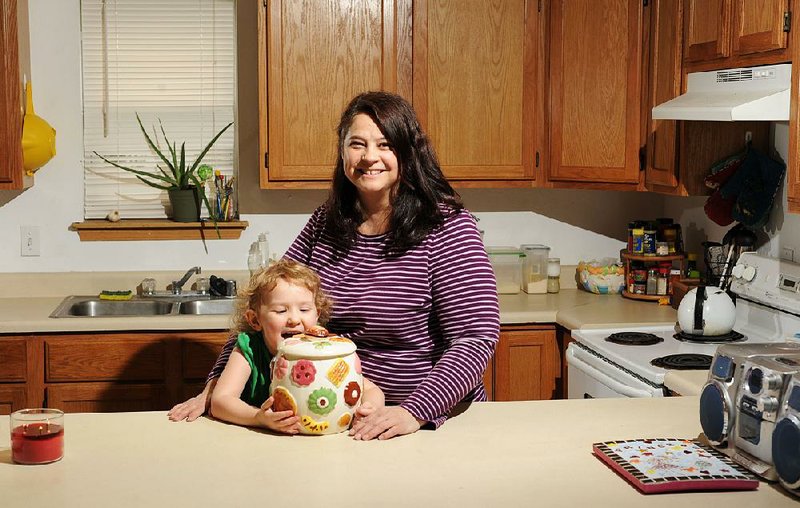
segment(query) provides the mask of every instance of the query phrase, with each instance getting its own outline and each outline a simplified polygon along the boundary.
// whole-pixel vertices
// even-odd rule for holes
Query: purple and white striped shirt
[[[328,329],[351,339],[357,344],[364,375],[384,391],[387,402],[399,404],[417,418],[440,426],[457,402],[487,400],[481,379],[499,338],[499,309],[494,275],[474,219],[465,209],[445,219],[444,224],[430,233],[420,244],[398,256],[388,256],[385,251],[388,234],[369,236],[358,234],[355,244],[346,252],[336,247],[335,233],[325,229],[325,208],[320,206],[315,212],[285,255],[307,265],[319,273],[323,289],[334,303]],[[220,374],[224,364],[221,356],[210,377]]]

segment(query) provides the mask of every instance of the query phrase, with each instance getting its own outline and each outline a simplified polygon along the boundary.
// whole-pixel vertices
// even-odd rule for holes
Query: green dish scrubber
[[[104,290],[99,294],[99,298],[103,300],[130,300],[134,293],[130,290],[116,291],[112,291]]]

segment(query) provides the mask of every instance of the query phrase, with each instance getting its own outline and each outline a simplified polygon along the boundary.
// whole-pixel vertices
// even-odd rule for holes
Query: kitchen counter
[[[690,506],[769,507],[797,506],[797,501],[775,484],[761,483],[757,491],[676,493],[645,496],[591,454],[592,442],[649,437],[696,437],[699,432],[696,396],[664,399],[603,399],[474,404],[436,431],[424,431],[388,441],[355,442],[344,434],[317,437],[281,436],[202,418],[192,423],[170,423],[163,412],[139,413],[69,414],[65,418],[66,458],[50,465],[20,466],[10,461],[8,418],[0,419],[0,487],[4,507],[51,506],[185,506],[200,507],[241,506],[265,503],[270,506],[542,506],[685,507]]]

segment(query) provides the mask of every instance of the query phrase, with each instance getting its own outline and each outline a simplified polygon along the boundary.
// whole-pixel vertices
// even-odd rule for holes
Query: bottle
[[[657,226],[652,222],[646,222],[643,231],[643,242],[642,253],[645,255],[656,255],[656,240]]]
[[[658,271],[656,291],[656,295],[667,295],[668,289],[669,268],[659,268]]]
[[[633,244],[632,253],[635,254],[643,254],[643,250],[644,246],[643,244],[644,238],[644,229],[641,224],[636,224],[631,233],[632,235],[632,246]]]
[[[547,273],[548,276],[547,281],[547,293],[558,293],[560,290],[560,258],[548,258]]]
[[[645,294],[649,295],[653,295],[657,294],[657,276],[656,269],[650,268],[648,272],[646,284],[646,292]]]
[[[686,278],[693,279],[700,279],[700,273],[697,267],[697,257],[696,253],[690,253],[687,255]]]
[[[261,268],[261,255],[258,242],[253,242],[250,246],[247,263],[248,263],[248,268],[251,276]]]
[[[258,250],[260,254],[260,265],[263,269],[269,265],[270,257],[270,253],[268,241],[266,236],[266,232],[258,234]]]

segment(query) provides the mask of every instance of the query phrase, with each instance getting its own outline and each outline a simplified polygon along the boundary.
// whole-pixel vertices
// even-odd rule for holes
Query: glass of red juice
[[[64,443],[64,413],[58,409],[42,408],[23,409],[10,414],[10,421],[12,453],[12,460],[19,464],[44,464],[58,461],[63,457]]]

